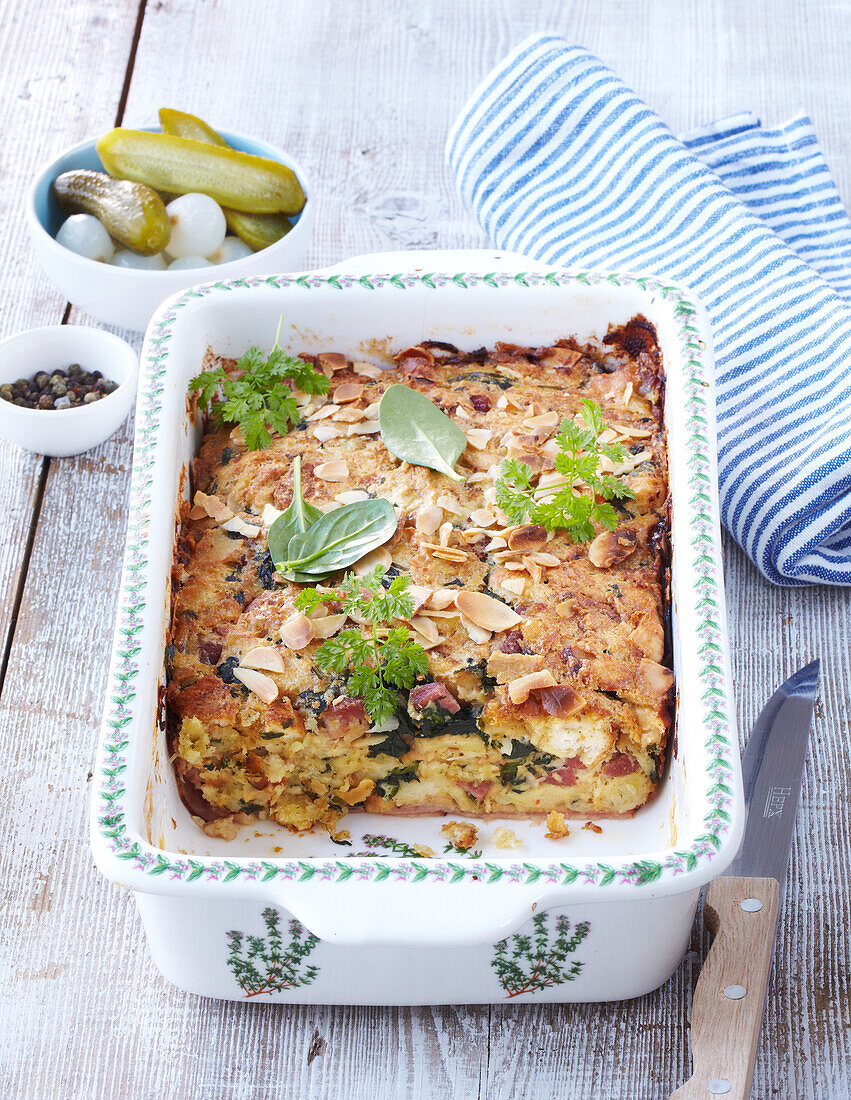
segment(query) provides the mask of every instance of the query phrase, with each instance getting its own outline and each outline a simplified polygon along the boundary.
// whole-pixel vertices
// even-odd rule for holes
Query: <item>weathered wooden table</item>
[[[0,1093],[10,1098],[361,1098],[659,1098],[688,1076],[688,1020],[691,994],[708,941],[699,930],[675,976],[660,991],[635,1001],[608,1005],[399,1009],[281,1007],[204,1001],[167,986],[149,960],[132,898],[94,870],[87,839],[89,783],[103,696],[122,548],[132,437],[130,422],[102,447],[74,459],[48,461],[0,441],[0,511],[6,518],[0,553],[0,627],[3,636],[0,748],[5,794],[0,851]],[[123,122],[149,123],[160,105],[177,106],[290,148],[317,180],[318,222],[309,262],[316,267],[361,252],[403,248],[479,246],[485,242],[457,202],[441,156],[446,130],[472,85],[519,39],[537,29],[553,29],[597,52],[678,129],[747,107],[776,122],[805,107],[813,116],[840,188],[851,199],[851,84],[847,60],[851,7],[838,2],[561,0],[289,0],[0,0],[0,337],[35,325],[85,322],[42,277],[26,240],[20,199],[37,166],[55,151]],[[824,682],[806,778],[755,1080],[755,1097],[851,1097],[851,1057],[848,712],[851,689],[849,592],[829,589],[782,590],[766,584],[732,543],[727,544],[727,584],[739,718],[747,731],[773,686],[815,655],[823,657]]]

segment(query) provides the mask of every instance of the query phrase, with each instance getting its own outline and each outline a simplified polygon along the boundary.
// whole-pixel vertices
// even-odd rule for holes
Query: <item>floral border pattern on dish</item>
[[[95,779],[100,803],[98,830],[116,857],[146,875],[188,881],[380,881],[385,880],[566,885],[576,882],[604,887],[614,884],[641,886],[686,873],[713,856],[730,827],[734,745],[728,711],[722,655],[720,574],[712,510],[714,488],[707,454],[710,417],[705,394],[707,365],[695,318],[697,310],[680,289],[650,278],[592,273],[495,271],[490,273],[353,275],[342,274],[258,277],[206,284],[187,291],[161,316],[151,333],[140,385],[126,549],[116,631],[117,644],[110,676],[101,750]],[[688,488],[694,535],[690,549],[697,593],[698,651],[709,783],[704,793],[703,830],[689,847],[668,852],[663,860],[624,860],[611,863],[544,860],[537,862],[403,858],[229,859],[176,857],[128,835],[124,803],[129,728],[133,722],[139,634],[146,602],[148,533],[154,502],[155,444],[173,325],[183,307],[215,291],[234,291],[253,287],[361,289],[428,287],[567,286],[571,284],[637,286],[672,303],[686,370]]]

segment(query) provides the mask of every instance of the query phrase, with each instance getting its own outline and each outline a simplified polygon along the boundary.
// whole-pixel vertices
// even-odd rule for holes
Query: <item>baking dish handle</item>
[[[513,883],[459,882],[432,882],[410,883],[393,880],[392,874],[388,882],[300,882],[274,888],[268,899],[289,913],[320,939],[342,945],[375,946],[448,946],[496,943],[522,926],[542,907],[547,889]]]

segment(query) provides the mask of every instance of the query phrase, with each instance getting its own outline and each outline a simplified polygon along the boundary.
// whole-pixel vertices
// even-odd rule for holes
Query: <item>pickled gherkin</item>
[[[290,232],[292,224],[284,214],[261,214],[247,213],[224,207],[226,222],[229,230],[255,251],[261,250],[277,242]]]
[[[156,190],[181,193],[200,192],[208,195],[224,206],[247,212],[296,214],[301,211],[305,201],[304,193],[294,173],[279,162],[230,149],[170,134],[115,128],[97,141],[97,152],[110,175],[144,184]]]
[[[229,230],[255,251],[261,250],[283,238],[292,228],[290,221],[281,213],[262,214],[245,212],[228,207],[223,207]],[[229,147],[224,139],[208,124],[196,116],[175,109],[161,108],[159,112],[160,122],[164,132],[222,147]]]
[[[159,253],[167,245],[170,235],[170,223],[163,201],[155,191],[141,183],[115,179],[103,173],[86,170],[73,170],[62,174],[54,181],[53,187],[61,209],[68,215],[82,213],[91,214],[99,220],[114,239],[141,255],[150,256]]]
[[[161,108],[158,113],[163,132],[176,136],[195,140],[222,147],[228,147],[227,142],[211,127],[201,119],[194,115],[171,108]]]

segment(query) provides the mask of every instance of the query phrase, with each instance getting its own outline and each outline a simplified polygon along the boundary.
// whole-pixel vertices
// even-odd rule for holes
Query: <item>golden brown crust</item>
[[[299,832],[318,822],[330,827],[351,807],[392,814],[437,811],[513,816],[558,812],[574,816],[629,814],[646,801],[657,784],[668,729],[672,674],[665,666],[664,548],[667,535],[667,460],[662,415],[663,372],[655,334],[644,318],[636,318],[595,346],[564,340],[546,348],[523,348],[506,344],[465,354],[431,343],[399,353],[396,367],[381,374],[335,355],[313,358],[332,375],[329,397],[303,406],[303,423],[263,451],[248,452],[238,431],[208,431],[193,467],[194,506],[184,505],[174,566],[173,659],[166,700],[175,718],[173,743],[182,790],[239,820],[268,816]],[[285,644],[298,587],[281,579],[270,564],[264,528],[256,538],[223,527],[223,516],[233,515],[256,530],[267,505],[282,511],[292,500],[293,459],[302,456],[302,493],[319,508],[339,506],[339,495],[355,492],[384,497],[396,505],[400,523],[388,546],[395,570],[429,593],[414,624],[430,639],[428,685],[448,691],[455,714],[433,699],[403,709],[392,753],[386,734],[371,734],[363,707],[342,698],[342,683],[319,673],[311,656],[323,641],[321,632],[299,649]],[[520,456],[543,478],[552,470],[558,422],[577,414],[585,397],[600,403],[604,420],[630,453],[617,472],[636,494],[621,506],[618,527],[581,546],[529,524],[510,526],[495,505],[493,485],[499,461]],[[468,479],[462,486],[431,470],[401,462],[385,450],[373,418],[385,387],[399,381],[424,393],[467,432],[470,441],[456,468]],[[488,594],[515,609],[521,620],[509,629],[488,630],[460,615],[453,598],[460,591]],[[279,652],[284,671],[265,670],[268,702],[233,673],[251,649]],[[330,600],[319,613],[332,617],[340,607]]]

